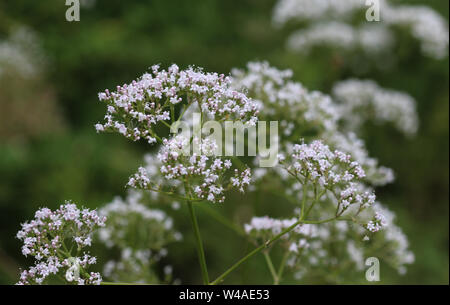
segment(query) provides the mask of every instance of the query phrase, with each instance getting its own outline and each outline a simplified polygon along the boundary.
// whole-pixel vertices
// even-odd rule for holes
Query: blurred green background
[[[208,71],[227,73],[234,67],[244,67],[249,60],[267,60],[274,66],[293,69],[295,78],[309,88],[329,92],[334,82],[351,77],[375,79],[381,86],[407,92],[417,100],[421,129],[416,137],[407,139],[388,126],[365,126],[363,135],[372,156],[379,158],[380,164],[393,168],[397,177],[396,182],[377,190],[379,199],[397,213],[397,222],[409,238],[416,260],[404,277],[382,268],[381,284],[449,284],[448,240],[449,210],[448,194],[449,184],[449,59],[439,61],[422,56],[418,44],[408,39],[401,40],[397,48],[398,62],[388,70],[370,69],[357,73],[337,63],[336,56],[326,52],[315,52],[303,58],[286,50],[285,41],[292,28],[276,29],[270,23],[275,0],[208,0],[186,1],[151,0],[97,0],[81,8],[81,22],[69,22],[65,20],[66,7],[63,0],[34,1],[16,0],[0,0],[0,42],[15,28],[25,25],[36,33],[46,58],[44,72],[31,82],[4,78],[0,80],[0,283],[9,284],[17,282],[19,269],[31,263],[21,255],[19,241],[14,237],[22,222],[33,217],[34,211],[41,206],[56,207],[68,198],[93,209],[108,202],[116,195],[124,195],[126,180],[142,162],[142,154],[150,149],[143,143],[133,143],[120,136],[109,134],[96,134],[93,125],[102,119],[105,107],[97,101],[97,93],[135,79],[154,63],[203,66]],[[204,229],[207,258],[212,276],[217,275],[252,247],[199,210],[200,224]],[[169,260],[174,266],[175,276],[185,283],[199,283],[199,271],[188,219],[182,208],[175,216],[179,230],[185,235],[185,240],[169,249]],[[270,275],[265,268],[258,268],[263,262],[262,256],[253,259],[230,277],[225,283],[270,283]],[[245,213],[245,196],[235,197],[216,209],[233,219]],[[430,5],[448,19],[449,2],[445,0],[400,1]],[[271,197],[256,203],[258,207],[271,206]],[[260,208],[262,214],[268,209]]]

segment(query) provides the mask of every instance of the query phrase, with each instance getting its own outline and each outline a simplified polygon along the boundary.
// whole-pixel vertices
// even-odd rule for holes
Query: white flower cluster
[[[368,230],[372,232],[377,232],[387,225],[387,223],[385,217],[381,213],[377,212],[376,212],[373,220],[370,220],[366,225]]]
[[[327,96],[317,91],[309,91],[299,83],[292,80],[292,70],[279,70],[271,66],[266,62],[249,62],[246,70],[233,69],[232,73],[233,79],[233,86],[238,89],[246,90],[250,96],[260,104],[260,118],[266,120],[283,118],[281,124],[284,128],[283,132],[288,137],[293,131],[293,122],[303,123],[308,123],[314,128],[329,130],[335,130],[338,117],[338,112],[331,99]]]
[[[276,235],[280,233],[285,229],[293,225],[297,220],[296,218],[288,219],[283,219],[283,220],[271,218],[267,216],[261,217],[253,217],[249,223],[244,225],[244,229],[247,234],[255,234],[260,237],[264,237],[267,239],[272,236]],[[298,226],[295,230],[303,226]],[[289,236],[289,233],[286,235],[284,236]]]
[[[409,28],[413,37],[420,41],[422,52],[431,57],[438,59],[448,57],[449,33],[447,21],[438,13],[429,7],[425,6],[408,6],[410,5],[392,6],[387,5],[383,12],[383,16],[388,24],[398,26]]]
[[[190,140],[183,135],[178,135],[170,139],[164,139],[162,147],[157,155],[159,167],[159,172],[166,181],[179,181],[178,185],[188,180],[189,184],[186,195],[188,199],[207,200],[211,202],[223,202],[225,198],[224,193],[228,188],[234,188],[243,192],[245,187],[250,184],[251,173],[249,169],[241,171],[236,169],[234,172],[234,177],[227,179],[227,172],[231,170],[232,164],[231,160],[214,155],[217,147],[216,143],[210,139],[199,140],[197,137],[193,138],[192,142],[199,147],[199,151],[188,155]],[[128,185],[134,188],[138,188],[156,191],[160,190],[161,185],[157,185],[158,177],[154,182],[151,173],[155,174],[153,164],[149,164],[150,171],[143,167],[140,167],[138,172],[129,179]]]
[[[377,159],[370,157],[366,148],[363,140],[358,138],[354,132],[344,133],[337,131],[331,131],[333,132],[328,132],[323,135],[324,142],[328,143],[332,147],[351,155],[354,160],[359,163],[366,173],[366,179],[371,185],[378,186],[382,186],[393,182],[395,178],[393,170],[383,166],[379,166]]]
[[[342,181],[349,182],[359,178],[360,179],[365,177],[365,173],[364,171],[357,162],[351,162],[351,156],[337,150],[332,152],[327,145],[325,145],[320,141],[316,140],[309,144],[295,144],[293,148],[293,153],[291,156],[294,163],[288,167],[289,170],[293,170],[295,174],[300,175],[306,179],[311,178],[312,180],[316,180],[323,186],[336,184]],[[344,174],[339,174],[333,171],[333,167],[340,165],[345,168]]]
[[[328,146],[317,140],[309,144],[295,144],[293,148],[293,152],[288,159],[282,161],[289,173],[299,180],[305,189],[307,184],[312,184],[330,191],[335,197],[337,201],[338,216],[342,214],[352,205],[358,206],[358,212],[373,205],[376,198],[372,192],[368,191],[361,191],[359,184],[360,180],[365,177],[365,173],[361,166],[355,161],[351,161],[351,155],[342,152],[337,150],[331,151]]]
[[[385,27],[373,25],[366,25],[359,28],[355,28],[345,23],[334,21],[322,22],[314,24],[310,27],[305,29],[299,30],[290,35],[287,42],[288,49],[303,53],[307,53],[317,46],[324,46],[346,50],[350,50],[359,49],[369,54],[383,51],[391,47],[393,40],[390,32]]]
[[[364,80],[350,79],[336,84],[333,88],[333,95],[339,103],[339,107],[342,114],[342,120],[349,125],[351,130],[356,130],[365,120],[370,119],[369,114],[373,113],[374,119],[379,122],[392,122],[402,132],[408,135],[412,135],[416,133],[418,128],[418,120],[415,100],[409,95],[402,92],[381,88],[375,82],[368,80]]]
[[[97,131],[115,131],[132,140],[146,139],[150,143],[156,142],[157,137],[153,127],[160,121],[169,121],[174,114],[173,105],[184,104],[186,108],[196,101],[206,114],[212,116],[218,121],[225,119],[232,120],[238,120],[253,126],[257,120],[256,116],[258,112],[257,104],[243,94],[230,87],[231,78],[215,73],[205,73],[200,69],[190,68],[186,70],[180,70],[178,66],[174,64],[166,70],[160,70],[158,65],[153,65],[151,73],[146,73],[140,78],[132,83],[117,87],[115,92],[106,91],[99,94],[99,99],[107,104],[107,113],[105,117],[105,123],[96,125]]]
[[[393,224],[393,213],[377,203],[373,207],[383,212],[386,216],[387,227],[380,233],[372,234],[370,238],[366,235],[366,230],[360,226],[354,226],[344,221],[332,222],[321,224],[302,224],[281,238],[280,245],[287,257],[286,264],[298,280],[309,275],[316,276],[321,272],[315,268],[328,270],[331,268],[348,273],[353,267],[348,263],[353,263],[357,270],[363,270],[365,257],[377,255],[381,248],[386,257],[385,262],[395,268],[401,274],[406,273],[406,265],[414,263],[414,256],[408,248],[408,242],[401,229]],[[244,225],[245,232],[250,238],[264,242],[271,238],[296,222],[298,218],[286,219],[276,219],[266,216],[262,217],[253,217],[249,223]],[[332,277],[328,271],[325,276]],[[353,235],[353,239],[348,238]]]
[[[117,281],[139,283],[137,282],[150,283],[160,283],[152,267],[167,255],[168,251],[165,247],[172,242],[182,240],[182,235],[173,229],[173,220],[162,210],[147,207],[142,203],[144,199],[144,192],[134,191],[130,191],[125,199],[117,197],[98,211],[107,217],[106,227],[102,228],[98,231],[98,239],[107,247],[109,252],[113,250],[118,250],[121,256],[116,259],[112,259],[105,263],[103,270],[104,276],[112,280]],[[140,238],[135,238],[137,233]]]
[[[372,256],[383,246],[383,254],[388,256],[387,262],[402,273],[405,269],[405,265],[413,262],[413,255],[408,249],[407,239],[401,231],[389,220],[391,212],[386,209],[380,209],[372,189],[365,185],[366,182],[376,186],[392,182],[394,178],[393,170],[379,165],[377,160],[369,156],[363,140],[359,139],[355,133],[358,129],[353,129],[345,124],[343,130],[341,123],[347,121],[348,113],[343,110],[341,104],[334,102],[331,98],[312,100],[310,104],[304,103],[310,93],[302,85],[292,81],[292,70],[278,70],[267,63],[252,62],[248,64],[246,70],[233,70],[234,88],[246,90],[247,95],[260,103],[260,120],[266,120],[283,118],[284,122],[280,122],[282,129],[280,162],[290,173],[280,167],[269,169],[255,169],[254,178],[258,183],[253,185],[253,190],[270,189],[269,185],[273,185],[274,192],[298,207],[302,199],[306,197],[307,219],[332,219],[335,215],[338,220],[319,224],[304,224],[298,226],[279,241],[281,247],[288,253],[287,266],[294,271],[297,278],[308,275],[316,276],[324,266],[349,272],[348,267],[360,270],[364,265],[363,257]],[[245,232],[252,238],[261,242],[265,242],[296,222],[299,218],[277,219],[266,217],[252,217],[251,222],[244,225]],[[317,106],[323,104],[325,111],[329,111],[331,115],[316,115],[314,120],[305,119],[305,112]],[[315,133],[309,133],[311,144],[290,145],[291,138],[305,135],[305,131],[315,130]],[[313,209],[308,210],[313,202],[318,202]],[[370,235],[370,241],[365,240],[362,235]],[[373,111],[366,107],[363,112]],[[319,138],[324,141],[312,141]],[[282,193],[277,190],[283,188]],[[323,275],[329,277],[328,273]]]
[[[70,279],[66,277],[67,281],[77,281],[78,284],[98,284],[102,281],[99,273],[88,273],[85,270],[88,266],[96,263],[96,258],[84,252],[79,256],[80,251],[87,246],[91,245],[93,232],[99,228],[105,225],[106,218],[98,215],[96,211],[85,209],[79,210],[75,204],[68,202],[60,207],[55,212],[47,208],[42,208],[35,213],[35,219],[29,222],[22,224],[22,228],[17,234],[17,238],[23,241],[22,252],[25,256],[32,255],[36,260],[36,264],[29,269],[22,272],[18,284],[31,284],[35,283],[40,284],[49,276],[59,274],[70,269],[74,264],[78,264],[81,268],[79,277]],[[76,246],[77,252],[77,256],[72,256],[70,244]]]
[[[281,131],[283,136],[280,146],[285,146],[286,140],[303,135],[299,131],[307,132],[315,131],[316,138],[320,138],[331,147],[352,155],[352,158],[360,164],[366,172],[366,180],[375,186],[391,183],[394,179],[393,170],[379,165],[377,160],[369,156],[363,141],[357,137],[353,131],[347,132],[340,131],[339,122],[347,122],[352,115],[342,110],[342,106],[335,102],[328,96],[316,91],[310,92],[299,83],[292,80],[292,70],[279,70],[271,66],[266,62],[249,62],[246,70],[235,69],[232,71],[233,81],[233,86],[247,91],[247,95],[260,103],[260,110],[259,119],[268,121],[283,118],[280,122]],[[261,178],[268,170],[258,169]]]
[[[165,266],[164,270],[165,276],[163,281],[161,281],[153,268],[155,264],[167,255],[167,249],[162,249],[157,252],[148,249],[146,250],[135,250],[131,248],[125,248],[121,251],[119,260],[110,260],[105,263],[103,271],[104,276],[114,281],[131,283],[154,284],[169,283],[172,275],[172,269],[170,265]]]
[[[327,248],[330,244],[331,238],[330,224],[321,225],[307,224],[301,224],[281,238],[280,246],[284,251],[287,256],[286,265],[294,270],[298,265],[304,265],[304,260],[308,260],[308,264],[310,268],[317,266],[321,262],[323,266],[327,264],[327,260],[331,260],[330,253],[328,253]],[[250,238],[264,242],[292,225],[298,220],[297,218],[287,219],[276,219],[265,216],[263,217],[253,217],[250,223],[244,225],[246,233]],[[345,239],[345,231],[348,227],[346,223],[341,222],[337,224],[341,229],[340,236],[334,238]]]
[[[12,69],[24,77],[32,77],[38,73],[45,60],[39,45],[38,40],[34,32],[29,29],[24,27],[21,27],[11,33],[7,40],[0,41],[0,76],[10,69]]]
[[[281,26],[289,21],[296,21],[309,22],[312,26],[291,36],[288,45],[294,49],[302,52],[310,47],[318,44],[336,46],[347,49],[362,45],[365,49],[374,50],[381,50],[391,46],[392,27],[401,27],[411,31],[412,36],[420,41],[423,53],[428,56],[439,59],[447,57],[449,40],[448,25],[444,18],[435,11],[426,6],[393,5],[386,0],[380,0],[380,9],[381,21],[374,25],[368,30],[353,27],[350,23],[355,14],[363,20],[365,12],[368,8],[363,0],[348,0],[344,1],[322,0],[280,0],[274,8],[273,21],[276,26]]]
[[[348,0],[344,1],[326,0],[279,0],[276,5],[273,12],[273,21],[277,26],[281,26],[291,20],[296,20],[300,21],[322,19],[324,16],[338,18],[348,17],[353,11],[361,9],[364,5],[365,0]]]
[[[180,233],[173,230],[173,220],[164,211],[156,209],[151,209],[140,203],[143,199],[143,192],[130,191],[125,199],[116,196],[113,201],[109,203],[99,210],[100,214],[105,216],[108,220],[106,226],[98,231],[99,240],[109,248],[116,246],[124,249],[128,247],[131,236],[127,236],[130,232],[130,227],[136,226],[146,239],[142,240],[139,249],[158,248],[170,242],[179,240],[183,237]]]
[[[392,250],[393,254],[391,257],[392,263],[400,274],[406,274],[406,269],[405,265],[411,264],[415,262],[415,257],[413,253],[409,249],[409,243],[407,238],[400,227],[396,226],[394,222],[395,214],[382,205],[377,203],[374,208],[379,211],[383,214],[385,218],[384,220],[387,224],[386,228],[383,230],[384,234],[384,239],[388,245]]]

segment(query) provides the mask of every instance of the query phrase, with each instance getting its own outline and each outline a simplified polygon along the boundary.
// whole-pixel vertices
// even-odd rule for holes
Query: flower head
[[[67,201],[55,211],[45,208],[38,210],[35,214],[35,219],[29,222],[22,224],[22,228],[17,234],[17,238],[23,241],[22,252],[24,256],[33,256],[37,263],[29,269],[22,272],[20,278],[19,284],[30,284],[35,283],[40,284],[50,275],[66,271],[66,274],[71,274],[76,271],[78,275],[76,277],[72,276],[66,276],[67,281],[76,281],[80,284],[99,284],[101,280],[100,274],[92,273],[87,277],[85,273],[79,270],[84,270],[90,265],[95,264],[96,259],[85,252],[82,252],[76,256],[72,256],[70,249],[74,246],[78,254],[84,248],[91,245],[93,231],[105,225],[106,218],[98,215],[96,211],[85,209],[78,209],[76,205]]]
[[[249,168],[242,171],[236,169],[232,172],[232,164],[231,160],[214,154],[217,146],[214,140],[193,138],[192,143],[199,148],[198,152],[189,153],[189,147],[190,143],[189,139],[182,135],[178,135],[170,139],[165,139],[156,159],[154,157],[149,163],[148,170],[142,166],[138,172],[129,179],[128,186],[155,191],[161,191],[165,184],[174,186],[176,193],[183,195],[190,200],[206,200],[212,202],[223,202],[225,198],[225,191],[229,189],[237,189],[243,192],[245,187],[250,184],[251,173]],[[152,168],[158,163],[158,173]],[[230,178],[230,171],[235,175]],[[163,182],[163,185],[158,185],[158,182]],[[184,185],[185,191],[181,190]]]
[[[154,128],[157,123],[161,121],[168,122],[174,114],[173,105],[182,104],[187,107],[197,102],[201,110],[218,121],[223,120],[238,120],[254,126],[258,111],[257,104],[243,94],[231,88],[231,79],[221,74],[204,72],[198,68],[189,68],[181,71],[178,66],[174,64],[166,70],[160,70],[158,65],[153,66],[150,72],[145,74],[133,82],[118,87],[114,92],[107,91],[99,93],[99,100],[106,103],[107,109],[104,124],[96,124],[97,131],[112,131],[117,132],[132,140],[146,139],[150,143],[156,142],[158,137]]]

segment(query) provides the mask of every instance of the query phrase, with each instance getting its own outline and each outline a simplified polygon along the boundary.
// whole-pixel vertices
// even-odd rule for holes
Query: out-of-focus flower
[[[360,126],[351,125],[346,122],[353,120],[354,114],[343,109],[341,105],[328,96],[317,91],[309,92],[302,84],[293,81],[292,70],[279,70],[265,62],[249,62],[246,70],[236,69],[232,70],[233,83],[235,87],[246,91],[248,95],[260,104],[260,110],[259,119],[264,120],[280,120],[281,143],[282,151],[287,149],[286,145],[293,137],[301,136],[305,133],[311,134],[311,139],[321,139],[333,149],[337,149],[348,154],[363,167],[366,173],[365,180],[376,186],[391,183],[394,179],[393,170],[379,165],[377,159],[370,157],[362,140],[357,137],[356,132]],[[370,106],[360,109],[361,114],[359,117],[361,121],[370,117],[371,111]],[[261,178],[270,170],[261,168],[255,170],[256,178]],[[343,131],[340,125],[342,121],[346,125]]]
[[[375,53],[383,51],[391,47],[393,40],[391,34],[384,25],[366,25],[359,28],[355,28],[343,22],[330,21],[315,24],[308,28],[297,31],[290,35],[287,42],[287,47],[291,50],[303,53],[308,53],[313,48],[319,46],[325,46],[345,50],[353,50],[358,49],[364,51],[369,55]]]
[[[402,132],[408,135],[414,135],[418,128],[418,119],[416,109],[416,101],[409,95],[402,92],[386,89],[379,87],[375,82],[368,80],[363,80],[351,79],[334,84],[333,95],[338,102],[344,123],[350,126],[351,131],[357,129],[366,120],[372,118],[376,121],[381,122],[391,122]]]
[[[62,114],[56,102],[54,91],[51,85],[45,81],[45,70],[48,60],[41,47],[39,38],[34,31],[22,26],[13,30],[5,40],[0,40],[0,82],[1,86],[0,95],[0,140],[8,142],[23,141],[43,134],[60,132],[65,126]]]
[[[125,199],[117,197],[98,211],[107,218],[106,226],[98,231],[98,239],[111,251],[116,250],[120,253],[119,257],[111,259],[104,264],[103,273],[106,278],[116,281],[122,282],[145,283],[153,283],[170,282],[171,272],[165,275],[164,279],[159,278],[154,267],[158,263],[167,255],[167,245],[174,242],[182,239],[182,235],[173,228],[173,220],[162,210],[147,207],[142,203],[144,199],[144,191],[130,191]]]
[[[292,70],[279,70],[271,66],[266,62],[248,62],[246,70],[232,69],[233,86],[240,90],[246,90],[248,96],[250,96],[259,103],[260,111],[259,119],[264,120],[279,120],[283,128],[283,133],[286,137],[291,135],[295,125],[292,123],[302,124],[306,130],[309,126],[311,129],[326,130],[335,130],[338,117],[338,113],[331,99],[327,96],[317,91],[309,91],[301,84],[292,80]]]
[[[393,40],[391,32],[394,27],[399,27],[411,32],[412,36],[420,42],[422,51],[426,55],[438,59],[448,57],[448,46],[449,42],[448,25],[444,18],[434,10],[426,6],[419,6],[392,4],[386,0],[379,0],[380,16],[380,24],[365,29],[351,26],[349,22],[357,17],[364,21],[365,12],[368,7],[364,0],[348,0],[344,1],[322,0],[280,0],[274,8],[273,19],[274,24],[279,27],[288,22],[295,21],[309,23],[309,27],[294,34],[289,38],[288,46],[292,49],[302,52],[315,45],[325,45],[348,49],[359,47],[368,50],[382,50],[390,47]]]

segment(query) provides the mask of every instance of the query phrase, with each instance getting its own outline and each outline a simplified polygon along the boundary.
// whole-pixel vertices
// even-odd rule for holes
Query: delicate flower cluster
[[[408,135],[414,135],[418,128],[418,120],[415,100],[409,95],[405,93],[381,88],[375,82],[368,80],[364,80],[350,79],[336,84],[333,89],[333,94],[335,98],[340,104],[340,110],[342,113],[342,119],[349,125],[352,130],[358,129],[365,119],[369,119],[368,114],[373,113],[374,119],[380,122],[392,122],[399,130]]]
[[[167,251],[166,246],[171,243],[182,239],[182,235],[173,229],[173,220],[164,211],[147,207],[142,204],[145,194],[141,191],[130,191],[125,199],[118,197],[100,209],[99,213],[107,217],[107,226],[98,231],[98,238],[110,251],[117,250],[120,252],[120,258],[109,260],[104,266],[104,276],[112,280],[126,282],[160,283],[159,279],[153,269],[154,265],[167,255]],[[140,238],[135,238],[137,234]]]
[[[231,181],[231,185],[236,188],[241,192],[244,192],[245,188],[249,186],[251,181],[251,170],[247,167],[244,171],[240,172],[238,171],[240,170],[235,169],[234,175],[235,176],[230,179]]]
[[[214,140],[208,139],[199,140],[196,136],[192,141],[199,151],[188,156],[190,140],[181,134],[168,140],[163,140],[163,145],[158,153],[159,171],[166,181],[177,181],[184,182],[188,180],[189,184],[186,195],[188,199],[192,199],[207,200],[211,202],[223,202],[225,198],[224,193],[228,188],[235,188],[244,191],[244,187],[249,186],[251,174],[249,169],[242,171],[235,170],[232,178],[226,180],[226,175],[232,166],[232,162],[228,159],[215,156],[217,145]],[[149,172],[142,166],[138,173],[131,177],[128,184],[131,187],[158,191],[160,186],[153,182]]]
[[[393,170],[383,166],[379,166],[378,160],[369,156],[363,140],[358,138],[355,133],[352,132],[345,134],[338,131],[331,131],[333,132],[328,132],[323,135],[324,142],[328,143],[332,147],[351,155],[354,160],[359,163],[366,173],[365,181],[366,180],[375,186],[381,186],[393,182],[395,178]]]
[[[85,270],[88,266],[96,263],[96,258],[84,252],[79,256],[73,257],[70,250],[72,245],[76,246],[77,254],[84,248],[91,245],[93,232],[99,228],[104,226],[106,218],[98,215],[96,211],[92,211],[87,209],[78,209],[75,204],[68,202],[60,207],[55,212],[47,208],[42,208],[35,213],[35,219],[29,222],[22,224],[22,228],[17,234],[17,238],[23,241],[22,252],[25,256],[32,255],[36,260],[36,264],[28,270],[23,271],[21,274],[19,284],[40,284],[49,276],[58,274],[66,270],[66,278],[69,282],[76,281],[80,284],[98,284],[102,281],[99,273],[87,273]],[[71,271],[74,264],[80,266],[81,270],[77,270],[80,276],[68,278],[67,272]]]
[[[394,181],[394,175],[391,169],[377,165],[378,161],[374,158],[369,157],[363,141],[352,132],[346,133],[339,132],[337,121],[346,121],[340,108],[331,98],[318,92],[310,92],[299,83],[292,82],[292,70],[279,70],[271,66],[266,62],[249,62],[246,70],[233,69],[234,87],[247,89],[247,94],[260,103],[260,119],[269,120],[283,118],[280,122],[281,131],[284,137],[301,136],[295,132],[307,130],[319,130],[317,137],[322,139],[331,147],[352,155],[352,158],[360,164],[366,172],[366,180],[375,185],[383,185]],[[268,170],[257,169],[260,179]],[[285,141],[281,141],[281,145],[285,145]]]
[[[288,167],[289,170],[293,170],[295,174],[300,175],[306,179],[310,178],[310,179],[318,181],[322,186],[327,185],[331,185],[343,182],[347,183],[365,177],[365,172],[356,161],[351,162],[351,156],[337,150],[333,152],[329,149],[329,147],[321,142],[316,140],[309,144],[295,144],[293,148],[293,153],[291,156],[294,163]],[[343,167],[345,171],[341,174],[332,169],[342,170]]]
[[[348,113],[341,111],[341,107],[329,98],[330,104],[324,107],[333,114],[335,119],[330,121],[329,128],[319,128],[320,132],[313,134],[312,139],[322,138],[324,142],[314,141],[310,144],[291,145],[282,140],[282,150],[288,152],[279,156],[280,162],[289,172],[280,167],[254,170],[254,180],[261,180],[259,184],[252,185],[253,190],[269,189],[273,185],[274,191],[283,188],[282,192],[276,191],[280,196],[297,205],[305,198],[309,219],[322,219],[336,216],[338,220],[318,225],[310,224],[299,225],[291,232],[283,236],[277,244],[288,254],[286,263],[290,270],[296,271],[295,277],[317,276],[324,266],[349,272],[348,268],[360,270],[364,265],[364,257],[373,256],[381,244],[385,245],[383,254],[389,257],[388,263],[403,273],[405,265],[413,262],[413,255],[408,249],[406,237],[389,221],[389,211],[380,209],[372,190],[362,183],[367,182],[373,185],[383,185],[393,181],[394,175],[391,169],[379,166],[377,160],[369,156],[363,141],[352,131],[340,131],[338,122],[344,121]],[[234,86],[239,89],[245,88],[247,95],[253,98],[261,104],[260,120],[286,118],[285,124],[281,123],[283,133],[288,129],[284,136],[288,138],[298,131],[310,130],[316,124],[304,118],[304,109],[314,108],[314,103],[301,107],[303,96],[310,94],[300,84],[296,84],[296,90],[287,90],[293,74],[290,70],[281,71],[269,66],[266,62],[260,63],[254,62],[247,65],[247,70],[233,70]],[[244,225],[244,232],[258,243],[265,242],[296,222],[300,218],[277,219],[266,217],[252,217],[251,222]],[[315,209],[308,210],[312,202],[318,202]],[[390,231],[396,231],[395,238],[389,239]],[[329,273],[322,275],[329,277]]]
[[[310,22],[310,27],[293,35],[289,40],[289,46],[296,50],[303,51],[313,45],[322,44],[341,47],[347,49],[363,45],[367,49],[381,50],[391,46],[391,27],[403,27],[410,30],[412,35],[420,41],[422,50],[425,55],[440,59],[448,56],[448,25],[442,16],[427,6],[393,5],[386,0],[380,0],[380,6],[382,22],[372,26],[368,32],[362,29],[354,28],[349,24],[343,23],[352,20],[356,13],[362,19],[367,8],[364,0],[348,0],[344,1],[322,0],[280,0],[274,8],[273,20],[276,26],[280,26],[291,20]],[[331,23],[322,23],[328,21],[332,20]],[[354,43],[358,41],[363,43]]]
[[[377,212],[376,211],[374,218],[374,219],[369,221],[366,226],[369,231],[373,232],[377,232],[386,226],[387,226],[387,223],[385,218],[381,213]]]
[[[371,234],[370,239],[362,226],[354,226],[346,221],[331,222],[320,224],[303,224],[296,227],[279,241],[279,247],[285,252],[287,268],[294,272],[294,277],[299,280],[311,276],[317,276],[322,268],[339,270],[343,272],[350,273],[353,269],[362,270],[364,266],[364,257],[378,256],[381,248],[386,258],[385,262],[397,269],[400,274],[407,272],[405,266],[414,262],[414,256],[408,248],[408,243],[403,231],[393,224],[393,213],[376,203],[375,208],[385,214],[388,225],[381,233]],[[253,217],[249,223],[244,225],[245,232],[251,238],[260,242],[264,242],[273,237],[296,222],[299,218],[283,219],[276,219],[265,216],[263,217]],[[333,277],[328,271],[324,276]]]
[[[352,160],[351,155],[338,150],[332,150],[320,141],[314,141],[310,144],[296,144],[291,148],[292,152],[288,156],[280,155],[279,159],[282,166],[273,172],[277,175],[267,175],[267,171],[261,174],[264,178],[264,185],[270,185],[282,181],[282,186],[274,186],[285,188],[279,195],[298,205],[302,204],[309,219],[322,218],[326,215],[333,215],[336,219],[343,217],[348,221],[352,221],[368,231],[375,232],[386,226],[381,213],[375,213],[373,208],[376,198],[373,190],[362,183],[366,176],[365,172],[359,163]],[[282,222],[257,217],[246,230],[251,232],[251,228],[275,227]],[[257,176],[261,175],[256,171]]]
[[[150,143],[156,142],[157,137],[153,127],[160,121],[169,121],[174,116],[173,105],[184,104],[186,108],[196,101],[203,111],[217,120],[239,120],[253,126],[257,120],[256,116],[258,112],[257,104],[243,94],[230,87],[231,78],[215,73],[205,73],[200,69],[190,68],[186,70],[180,70],[178,66],[173,65],[167,70],[160,70],[158,65],[154,65],[151,73],[146,73],[140,78],[132,83],[117,87],[115,92],[106,91],[99,94],[99,99],[107,104],[107,113],[105,117],[105,123],[96,125],[97,131],[115,131],[132,140],[146,139]]]
[[[280,247],[284,250],[287,255],[287,261],[286,265],[293,269],[299,260],[308,259],[308,264],[312,267],[318,265],[320,260],[325,260],[328,254],[326,250],[327,240],[330,239],[330,233],[329,226],[325,225],[302,224],[297,226],[291,231],[282,237],[280,243]],[[250,238],[264,242],[278,234],[283,230],[293,225],[298,220],[297,218],[287,219],[276,219],[265,216],[266,217],[253,217],[250,223],[244,225],[245,231]]]
[[[333,21],[328,22],[323,22],[315,24],[308,28],[296,31],[288,38],[287,47],[291,50],[304,53],[308,53],[312,49],[317,46],[325,46],[337,48],[344,50],[351,50],[360,49],[368,54],[380,52],[390,48],[392,44],[392,40],[391,33],[384,26],[372,25],[366,25],[359,28],[355,28],[345,23]]]
[[[238,89],[243,89],[248,91],[248,95],[260,103],[260,118],[266,120],[283,118],[280,123],[286,136],[290,136],[294,129],[294,122],[304,125],[310,125],[314,129],[335,130],[338,117],[338,113],[331,99],[327,96],[316,91],[310,92],[299,83],[292,81],[292,70],[279,70],[271,66],[266,62],[251,62],[247,64],[247,71],[237,69],[233,69],[232,73],[233,79],[233,86]]]
[[[403,232],[400,227],[396,226],[394,222],[395,214],[382,205],[377,203],[374,208],[380,212],[384,217],[385,227],[383,230],[383,239],[386,244],[385,249],[388,248],[393,254],[389,258],[391,264],[394,265],[400,274],[406,274],[406,265],[414,263],[415,257],[413,253],[409,249],[409,244],[408,240],[406,236]]]
[[[341,215],[348,210],[352,212],[356,209],[355,215],[357,215],[362,211],[374,204],[376,198],[372,191],[364,187],[360,182],[365,177],[365,173],[361,166],[355,161],[351,161],[351,155],[342,152],[338,150],[331,151],[328,146],[317,140],[309,144],[294,144],[292,154],[286,159],[281,157],[281,163],[286,169],[301,185],[302,192],[306,192],[310,185],[316,189],[316,194],[314,200],[321,200],[320,194],[324,195],[328,190],[333,196],[333,200],[337,204],[336,211],[336,215]]]
[[[414,261],[414,257],[407,247],[403,247],[387,238],[387,234],[391,229],[391,224],[381,232],[373,235],[369,238],[361,229],[359,226],[353,226],[341,221],[342,222],[331,222],[319,225],[310,225],[309,231],[305,230],[303,234],[295,236],[290,245],[285,245],[285,251],[289,253],[286,265],[294,272],[294,276],[297,280],[304,279],[308,282],[309,277],[316,277],[323,269],[327,270],[331,269],[349,274],[355,271],[363,270],[364,266],[365,258],[372,256],[378,256],[383,255],[387,264],[397,269],[400,274],[404,274],[407,271],[405,265],[410,264]],[[328,272],[322,275],[333,281],[333,276]],[[400,235],[404,237],[403,233],[399,229]]]

